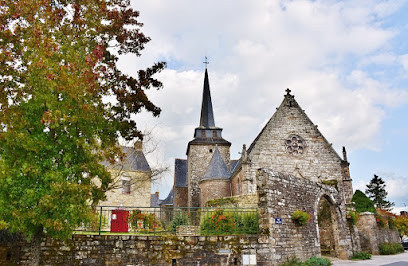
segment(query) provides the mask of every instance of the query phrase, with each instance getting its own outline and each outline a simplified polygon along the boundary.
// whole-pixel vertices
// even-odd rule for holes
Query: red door
[[[124,210],[112,210],[111,221],[111,232],[128,232],[128,211]]]

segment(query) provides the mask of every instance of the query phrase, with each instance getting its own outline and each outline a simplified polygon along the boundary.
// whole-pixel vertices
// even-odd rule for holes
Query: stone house
[[[142,150],[142,141],[136,141],[133,147],[128,147],[122,146],[122,151],[125,155],[123,161],[119,161],[113,165],[107,162],[103,162],[103,166],[104,164],[110,172],[113,179],[113,189],[106,192],[106,200],[98,204],[101,206],[127,206],[150,207],[151,203],[151,182],[152,172],[150,167]]]

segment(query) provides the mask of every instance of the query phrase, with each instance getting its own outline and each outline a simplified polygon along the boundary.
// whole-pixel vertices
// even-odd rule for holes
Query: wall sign
[[[282,218],[275,218],[275,224],[283,224]]]

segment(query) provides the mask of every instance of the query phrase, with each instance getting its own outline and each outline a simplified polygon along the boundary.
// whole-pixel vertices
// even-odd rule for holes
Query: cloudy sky
[[[301,106],[340,154],[342,145],[347,147],[354,188],[363,190],[375,173],[386,181],[390,201],[396,202],[397,210],[408,208],[408,165],[407,161],[408,143],[408,15],[408,1],[396,0],[384,1],[344,1],[318,0],[314,1],[234,0],[215,1],[177,0],[132,0],[133,7],[140,12],[140,21],[144,23],[143,32],[152,38],[141,57],[127,56],[120,59],[121,68],[130,74],[157,61],[166,61],[169,67],[157,77],[165,84],[162,90],[149,92],[149,96],[163,111],[159,119],[143,113],[138,116],[139,128],[153,132],[154,137],[159,146],[155,153],[149,155],[150,163],[161,162],[172,166],[175,158],[184,158],[188,141],[192,139],[194,130],[198,125],[205,65],[202,63],[207,55],[210,62],[208,66],[216,125],[223,128],[223,136],[232,143],[231,156],[237,159],[243,143],[249,145],[282,101],[285,89],[290,88]],[[166,196],[172,184],[172,171],[152,188],[160,191],[161,199]]]

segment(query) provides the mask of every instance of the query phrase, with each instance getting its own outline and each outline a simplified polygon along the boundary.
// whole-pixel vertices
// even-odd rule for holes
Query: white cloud
[[[408,54],[403,54],[405,55],[401,55],[399,58],[400,61],[405,71],[408,73]]]
[[[211,0],[202,5],[195,1],[179,0],[170,1],[160,0],[144,1],[133,1],[135,8],[141,12],[140,20],[145,24],[143,31],[152,38],[141,58],[129,57],[121,59],[120,64],[131,73],[158,60],[167,60],[170,67],[157,77],[164,82],[164,90],[148,92],[151,100],[164,109],[160,118],[153,123],[150,116],[142,115],[138,120],[140,125],[158,123],[161,131],[158,135],[164,145],[163,158],[184,157],[187,141],[192,139],[193,131],[199,122],[203,76],[202,58],[208,54],[210,61],[209,70],[216,125],[224,128],[224,136],[233,143],[231,154],[240,151],[243,143],[249,144],[257,134],[263,121],[268,120],[283,99],[284,89],[291,88],[299,103],[327,138],[337,147],[345,145],[353,149],[364,148],[379,150],[378,133],[386,116],[386,109],[406,104],[408,96],[406,89],[398,89],[391,79],[383,80],[358,67],[371,65],[402,66],[408,71],[408,55],[399,55],[394,51],[390,51],[389,43],[399,30],[384,26],[386,18],[403,5],[405,1],[334,1],[328,0],[300,1],[239,1],[235,0],[219,1]]]

